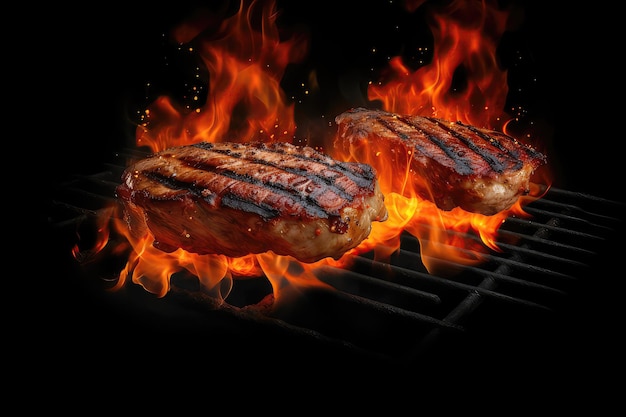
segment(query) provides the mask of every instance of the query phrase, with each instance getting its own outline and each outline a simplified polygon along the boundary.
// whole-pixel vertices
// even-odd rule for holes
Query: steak
[[[355,108],[336,116],[337,130],[335,146],[348,147],[351,155],[361,162],[369,161],[381,173],[382,164],[392,166],[393,176],[391,190],[382,189],[386,192],[406,193],[406,176],[397,173],[410,172],[413,186],[411,190],[422,198],[433,202],[441,209],[446,211],[458,207],[470,212],[491,215],[510,208],[521,195],[529,194],[530,178],[536,169],[547,162],[547,157],[535,149],[502,132],[479,128],[459,122],[452,122],[432,117],[396,114],[380,110]]]
[[[359,245],[370,233],[373,221],[386,221],[387,213],[374,169],[368,164],[338,161],[308,146],[298,146],[287,143],[201,143],[170,148],[137,161],[125,170],[116,192],[124,208],[124,218],[134,236],[140,237],[147,233],[153,234],[155,247],[165,252],[171,252],[179,248],[198,254],[218,254],[234,257],[271,251],[277,254],[291,256],[303,262],[314,262],[326,257],[338,259],[347,251]]]

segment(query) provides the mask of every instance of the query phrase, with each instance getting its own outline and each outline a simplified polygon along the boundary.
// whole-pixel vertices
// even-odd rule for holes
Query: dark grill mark
[[[271,219],[280,215],[279,211],[267,205],[254,203],[250,201],[242,199],[238,196],[227,194],[222,197],[221,205],[242,211],[256,214],[265,219]]]
[[[384,118],[377,118],[377,122],[392,133],[394,135],[407,142],[412,140],[412,137],[401,132],[394,128],[395,127]],[[413,142],[413,147],[423,154],[432,158],[434,156],[424,148],[414,141]],[[415,128],[415,125],[410,127]],[[405,124],[409,124],[406,121]]]
[[[327,169],[333,172],[338,172],[347,177],[361,188],[365,188],[373,190],[375,176],[373,170],[369,165],[361,164],[355,164],[360,168],[359,172],[363,175],[358,175],[350,169],[350,165],[346,163],[340,162],[331,163],[331,159],[325,160],[287,153],[279,148],[271,148],[263,147],[259,150],[266,152],[281,155],[291,159],[320,164],[324,165]],[[322,184],[347,201],[353,201],[353,196],[335,184],[335,180],[337,176],[332,177],[322,176],[305,169],[287,167],[278,163],[259,158],[248,158],[244,159],[254,163],[280,169],[285,172],[293,174],[313,181],[318,184]],[[225,155],[239,159],[243,159],[242,153],[234,153],[229,149],[215,149],[215,145],[204,142],[193,146],[209,151]],[[195,159],[189,160],[178,158],[189,164],[196,163],[194,167],[208,171],[215,171],[214,167],[199,164]],[[224,170],[219,174],[230,175],[232,179],[243,180],[240,176],[233,172],[229,174]],[[277,186],[274,184],[263,184],[259,181],[255,183],[266,186]],[[245,182],[251,182],[253,178],[248,178]]]
[[[211,150],[214,148],[214,144],[209,142],[201,142],[191,145],[193,146],[202,149],[207,150]]]
[[[342,174],[347,177],[361,188],[372,188],[373,182],[375,175],[373,169],[369,165],[358,163],[349,164],[341,161],[333,161],[329,158],[325,160],[317,158],[313,158],[302,155],[294,155],[277,148],[275,149],[264,149],[270,152],[285,155],[288,157],[310,162],[321,164],[325,166],[330,170],[334,171],[338,171]],[[287,171],[301,175],[305,175],[312,179],[319,178],[326,181],[328,186],[333,186],[332,182],[333,178],[319,177],[314,174],[310,174],[304,170]],[[358,175],[351,167],[358,167]],[[258,162],[268,164],[268,161],[258,160]],[[274,164],[271,165],[281,167]]]
[[[261,145],[258,150],[284,156],[291,159],[320,164],[325,166],[328,170],[339,173],[347,177],[353,182],[361,188],[367,188],[373,191],[373,182],[375,175],[371,166],[359,163],[354,163],[350,164],[339,161],[333,161],[329,158],[325,159],[307,157],[303,155],[298,155],[286,152],[279,147],[271,148]],[[285,167],[277,163],[259,158],[252,158],[248,157],[246,160],[267,166],[278,168],[284,171],[311,179],[317,183],[324,183],[327,187],[331,187],[337,194],[341,195],[346,199],[351,200],[352,196],[346,193],[345,190],[338,188],[334,183],[334,177],[328,177],[317,175],[305,169],[297,169]],[[202,142],[197,144],[193,145],[201,149],[239,159],[243,158],[242,154],[229,149],[216,149],[213,143]],[[351,168],[358,167],[357,173]]]
[[[418,132],[441,149],[449,159],[453,161],[456,167],[456,171],[463,175],[470,175],[474,172],[471,165],[471,161],[463,156],[458,154],[443,141],[435,136],[426,133],[419,127],[406,118],[401,117],[398,119]]]
[[[229,170],[225,170],[218,173],[218,174],[237,181],[259,186],[266,188],[270,188],[273,193],[279,194],[296,201],[298,203],[304,208],[308,215],[315,217],[326,218],[332,214],[338,214],[336,213],[329,213],[321,207],[313,196],[309,195],[303,195],[292,189],[288,189],[279,184],[265,183],[250,176],[237,174]],[[240,201],[244,201],[241,197],[237,196]],[[212,167],[208,167],[209,169],[202,169],[208,171]],[[226,203],[222,199],[222,204]],[[256,203],[250,202],[251,205]]]
[[[278,162],[269,161],[259,158],[250,158],[257,152],[249,152],[245,159],[250,162],[276,168],[284,172],[296,175],[322,186],[322,190],[329,190],[348,202],[352,201],[354,196],[335,183],[336,178],[343,174],[351,179],[362,188],[373,189],[375,176],[372,168],[368,165],[358,164],[362,177],[349,169],[351,165],[344,163],[332,163],[332,159],[325,160],[297,155],[286,152],[277,147],[276,149],[261,145],[259,151],[274,153],[298,161],[321,164],[337,176],[325,176],[317,175],[305,169],[284,167]],[[219,169],[196,158],[178,156],[177,160],[195,169],[213,173],[241,182],[268,189],[273,193],[289,199],[302,207],[308,216],[320,218],[327,218],[338,215],[338,212],[329,212],[321,207],[317,199],[319,193],[303,194],[292,188],[275,183],[267,183],[248,175],[242,175],[227,169]],[[258,214],[266,218],[274,218],[280,214],[279,210],[267,204],[258,204],[226,190],[219,196],[212,192],[209,196],[203,195],[204,188],[195,184],[164,176],[156,172],[144,172],[147,177],[175,190],[185,190],[215,206],[218,196],[220,205]],[[237,146],[227,149],[222,149],[209,142],[202,142],[192,145],[205,151],[226,155],[231,158],[243,159],[245,154],[237,151]],[[250,145],[241,145],[245,148]]]
[[[246,201],[236,196],[229,193],[225,193],[221,196],[215,193],[210,193],[208,196],[203,194],[204,188],[191,183],[186,182],[165,176],[157,172],[145,172],[144,175],[148,178],[165,186],[173,190],[183,190],[197,197],[206,201],[211,205],[216,205],[219,197],[219,203],[225,206],[257,214],[265,218],[270,219],[276,217],[280,214],[275,208],[265,204],[254,203],[250,201]]]
[[[483,148],[478,146],[467,137],[455,130],[450,128],[450,126],[433,118],[426,118],[430,121],[450,133],[462,142],[472,151],[483,159],[490,167],[494,171],[498,173],[504,172],[505,168],[504,164],[494,155]]]
[[[488,135],[474,126],[468,125],[461,122],[455,122],[459,125],[464,127],[468,129],[481,138],[485,141],[494,146],[511,157],[515,161],[515,165],[512,169],[516,170],[521,169],[523,164],[520,158],[519,152],[516,150],[512,150],[506,147],[499,141],[497,137]],[[504,137],[516,142],[514,138],[505,135]]]

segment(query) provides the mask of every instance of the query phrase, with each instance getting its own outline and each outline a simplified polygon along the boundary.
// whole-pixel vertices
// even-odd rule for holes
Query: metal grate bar
[[[547,253],[543,251],[539,251],[525,246],[517,246],[504,243],[499,243],[498,246],[506,252],[512,252],[516,251],[521,252],[528,256],[531,256],[535,258],[543,258],[543,259],[555,262],[568,264],[573,266],[586,268],[588,265],[582,262],[568,258]],[[591,254],[592,252],[577,248],[571,247],[575,250],[584,253]],[[553,243],[545,239],[543,239],[544,242],[548,242]]]
[[[544,215],[549,215],[563,220],[575,222],[591,227],[607,230],[611,230],[610,226],[606,226],[580,217],[581,214],[588,215],[592,215],[592,213],[585,211],[576,215],[555,212],[550,210],[543,210],[531,207],[526,209],[527,212],[535,216]],[[581,210],[577,210],[570,205],[560,205],[561,207],[570,211],[576,212]],[[598,218],[607,221],[617,220],[609,216],[598,216]],[[557,204],[552,204],[555,206],[560,206]]]
[[[323,266],[318,269],[317,277],[322,281],[332,286],[345,292],[352,293],[348,288],[351,282],[358,281],[358,288],[353,288],[352,291],[358,291],[363,292],[363,284],[373,285],[375,290],[396,291],[400,292],[405,296],[409,296],[412,302],[439,304],[441,299],[435,294],[379,279],[380,278],[354,272],[355,271],[341,269],[329,266]],[[369,296],[375,298],[377,294],[373,294]]]
[[[500,229],[498,233],[500,237],[505,237],[517,241],[522,240],[531,243],[539,243],[552,246],[557,249],[562,249],[574,253],[573,255],[579,254],[584,255],[593,255],[596,253],[587,249],[565,243],[542,238],[537,236],[525,234],[504,229]],[[518,246],[509,245],[502,242],[498,242],[498,246],[506,249],[523,250]],[[542,253],[547,257],[551,257],[553,255]]]
[[[544,309],[546,307],[523,299],[520,299],[492,291],[488,287],[484,287],[466,284],[450,278],[425,274],[420,274],[421,279],[431,279],[436,280],[437,284],[443,287],[453,288],[465,291],[469,293],[474,293],[512,303],[540,309]],[[399,267],[394,267],[398,273],[403,273],[407,276],[413,276],[416,272]],[[487,274],[484,278],[491,280],[496,276],[504,276],[501,274],[496,274]]]
[[[558,224],[559,217],[557,216],[552,217],[556,222],[556,224],[549,224],[539,223],[532,220],[522,219],[517,218],[513,217],[507,220],[507,222],[513,223],[517,222],[531,227],[538,228],[543,228],[551,230],[551,231],[566,234],[574,237],[599,240],[603,240],[603,238],[599,236],[580,231],[569,229],[564,228]]]
[[[358,304],[374,310],[379,313],[399,318],[406,318],[414,321],[418,321],[439,328],[462,330],[462,326],[443,320],[440,320],[431,316],[404,309],[390,304],[369,299],[358,295],[350,294],[340,291],[334,291],[330,293],[334,297],[340,298],[342,301],[355,304]]]

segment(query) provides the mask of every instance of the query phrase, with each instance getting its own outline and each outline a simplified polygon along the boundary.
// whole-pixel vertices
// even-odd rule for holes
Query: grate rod
[[[449,278],[438,276],[434,276],[430,274],[418,272],[397,266],[393,268],[399,273],[402,274],[406,277],[416,278],[417,277],[425,281],[434,282],[441,285],[443,287],[460,290],[470,293],[475,293],[490,298],[538,309],[545,310],[549,310],[549,308],[540,304],[514,297],[492,291],[488,288],[481,285],[476,286],[455,281]],[[493,279],[491,273],[488,278]]]
[[[560,290],[544,285],[535,282],[513,277],[511,275],[487,270],[479,267],[468,265],[470,266],[463,266],[464,270],[475,273],[479,276],[493,278],[499,281],[516,284],[521,287],[532,288],[549,292],[560,295],[565,295],[566,293]],[[412,252],[407,252],[406,256],[420,256]],[[407,251],[401,250],[403,252]]]
[[[515,251],[524,253],[526,255],[531,255],[536,258],[540,258],[561,263],[578,267],[584,268],[588,268],[590,266],[585,263],[560,256],[553,255],[545,252],[536,250],[521,246],[506,244],[498,242],[498,246],[502,249],[506,249],[513,253]],[[587,251],[580,249],[579,252],[582,253],[586,252],[589,254],[593,254],[593,252]],[[547,241],[545,241],[551,243],[553,242]]]
[[[438,328],[442,329],[463,330],[463,327],[458,324],[445,320],[441,320],[428,315],[423,314],[412,311],[385,303],[373,300],[356,295],[346,293],[340,290],[331,292],[333,295],[346,301],[365,306],[378,312],[397,317],[401,317],[436,326]]]
[[[581,224],[606,231],[608,230],[612,230],[612,228],[607,226],[592,222],[588,220],[581,218],[577,216],[569,215],[562,213],[556,213],[553,211],[549,211],[531,207],[527,207],[526,211],[536,217],[540,217],[537,215],[550,216],[555,217],[564,220],[576,223]],[[604,216],[604,220],[615,221],[616,219],[608,216]],[[574,205],[569,207],[575,207]]]
[[[572,191],[559,188],[552,187],[549,191],[549,195],[555,194],[565,196],[579,200],[584,200],[591,201],[594,206],[601,205],[612,205],[618,207],[626,208],[626,203],[616,201],[580,192]],[[550,201],[554,202],[553,200],[541,198],[535,202],[546,202]],[[575,206],[570,206],[582,211],[579,207]]]
[[[498,230],[498,234],[505,236],[513,237],[524,240],[529,242],[545,244],[549,246],[574,252],[590,256],[595,254],[595,252],[582,248],[546,239],[532,235],[528,235],[503,229],[502,228]],[[498,242],[498,245],[504,247],[504,243]],[[516,249],[520,249],[520,246],[515,246]]]
[[[596,240],[605,240],[602,237],[584,232],[577,231],[572,229],[566,229],[561,227],[557,224],[539,223],[532,220],[518,218],[516,217],[511,217],[507,219],[507,221],[524,225],[537,228],[544,228],[553,231],[577,237],[578,238],[584,238]],[[559,220],[554,217],[550,220]]]
[[[336,286],[331,281],[329,274],[335,277],[339,276],[342,281],[351,277],[361,282],[368,283],[387,290],[397,291],[415,298],[421,303],[426,302],[432,305],[435,304],[439,304],[441,301],[440,297],[435,294],[383,280],[370,276],[352,271],[329,266],[322,266],[317,269],[323,273],[318,276],[316,275],[318,279],[336,288]],[[342,288],[341,287],[340,291],[349,292]]]
[[[479,285],[475,291],[469,293],[466,298],[461,301],[443,320],[458,324],[462,319],[470,314],[482,304],[484,293],[490,292],[497,287],[497,282],[493,277],[489,276],[484,279]],[[440,336],[440,332],[436,329],[434,329],[421,340],[413,351],[413,355],[420,354],[433,345]],[[545,238],[550,234],[552,227],[546,227],[537,230],[536,235]],[[496,270],[497,273],[508,274],[510,267],[506,264],[501,264]],[[553,226],[559,222],[555,217],[546,222],[546,226]],[[515,252],[512,256],[518,263],[523,259],[519,252]]]
[[[513,266],[519,269],[563,279],[571,279],[574,277],[546,268],[529,264],[516,260],[512,257],[506,258],[486,253],[484,254],[473,251],[460,248],[453,248],[459,252],[472,255],[474,254],[486,260],[484,261],[495,261],[500,264]],[[432,256],[424,256],[421,258],[435,259],[443,263],[454,266],[460,265],[457,263],[443,258]],[[517,251],[514,253],[518,253],[522,251]]]

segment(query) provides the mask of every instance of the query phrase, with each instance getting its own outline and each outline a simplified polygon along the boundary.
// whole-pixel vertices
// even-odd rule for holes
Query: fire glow
[[[280,86],[287,65],[300,63],[307,55],[308,38],[296,35],[284,40],[276,22],[278,14],[274,1],[242,1],[237,13],[223,20],[216,29],[214,19],[199,16],[175,28],[171,34],[179,45],[197,54],[208,72],[208,98],[196,108],[185,108],[166,96],[159,97],[146,109],[143,121],[136,129],[136,145],[157,152],[173,146],[188,145],[203,141],[247,142],[252,140],[293,142],[297,140],[294,106]],[[413,189],[411,173],[393,170],[392,156],[379,153],[363,161],[376,169],[389,216],[385,222],[375,222],[369,237],[338,260],[327,258],[309,265],[271,252],[232,258],[221,255],[198,255],[179,249],[169,254],[152,247],[153,239],[148,231],[142,236],[131,236],[121,214],[111,216],[114,232],[125,238],[132,249],[114,289],[119,289],[129,280],[162,298],[169,292],[171,275],[184,270],[197,277],[203,289],[222,300],[227,297],[235,278],[266,276],[272,285],[274,300],[278,300],[285,285],[301,288],[325,285],[314,276],[321,266],[349,267],[353,255],[374,251],[376,259],[384,261],[399,248],[401,234],[406,231],[419,239],[423,264],[429,272],[441,272],[450,261],[463,265],[477,264],[489,250],[499,251],[496,241],[497,229],[510,216],[526,216],[522,206],[541,195],[539,186],[508,210],[489,216],[467,212],[459,208],[448,211],[439,210],[435,205],[416,196]],[[511,119],[503,110],[508,92],[506,71],[499,69],[496,58],[497,41],[506,29],[507,13],[490,7],[489,2],[459,1],[452,2],[453,13],[434,13],[431,27],[434,37],[433,62],[412,71],[399,56],[391,58],[380,79],[370,83],[367,92],[369,101],[381,103],[382,109],[397,113],[433,116],[483,127],[503,130]],[[326,138],[324,149],[333,158],[346,161],[356,159],[349,150],[333,148],[333,138]],[[460,67],[466,68],[466,87],[461,92],[452,88],[454,73]],[[109,238],[109,231],[102,229],[98,251]],[[462,238],[465,233],[476,233],[482,242]],[[406,3],[408,12],[419,7]],[[471,19],[458,19],[468,14]]]

